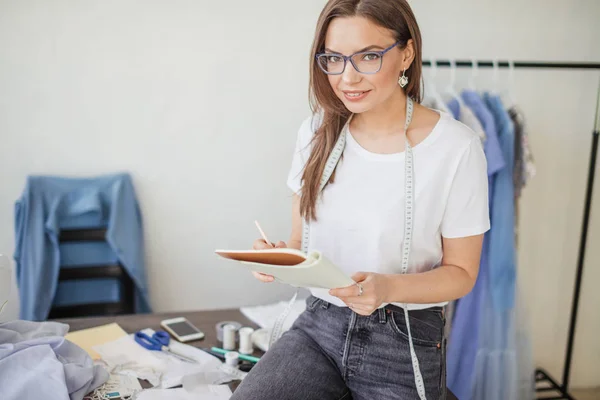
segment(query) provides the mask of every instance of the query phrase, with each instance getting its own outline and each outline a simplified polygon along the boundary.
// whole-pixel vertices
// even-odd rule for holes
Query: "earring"
[[[408,78],[405,74],[406,70],[405,68],[401,77],[400,77],[398,81],[399,85],[403,88],[408,84]]]

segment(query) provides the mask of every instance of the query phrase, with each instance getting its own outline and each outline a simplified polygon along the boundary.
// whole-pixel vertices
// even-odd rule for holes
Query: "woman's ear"
[[[406,69],[407,71],[410,67],[415,57],[414,43],[413,39],[409,39],[405,47],[402,51],[402,70]]]

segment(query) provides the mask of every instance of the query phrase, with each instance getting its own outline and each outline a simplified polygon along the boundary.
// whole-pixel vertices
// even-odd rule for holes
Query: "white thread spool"
[[[223,331],[223,349],[226,350],[235,350],[236,346],[236,327],[233,325],[229,324],[224,326]]]
[[[250,327],[245,327],[239,330],[240,343],[239,353],[244,354],[253,354],[253,349],[252,334],[254,333],[254,329]]]
[[[230,351],[225,354],[226,364],[233,367],[237,367],[239,362],[239,353],[234,351]]]
[[[229,324],[234,326],[236,329],[236,331],[242,328],[242,324],[238,322],[232,321],[222,321],[217,324],[216,325],[217,340],[221,343],[223,342],[223,332],[224,326]],[[236,337],[236,342],[238,339],[236,335]]]

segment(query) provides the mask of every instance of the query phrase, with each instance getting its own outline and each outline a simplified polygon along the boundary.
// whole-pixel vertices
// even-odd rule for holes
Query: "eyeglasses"
[[[380,71],[382,65],[383,55],[398,45],[400,40],[389,47],[381,51],[370,51],[358,52],[348,56],[336,53],[320,53],[315,56],[318,65],[327,75],[341,75],[345,70],[348,59],[357,71],[364,74],[374,74]]]

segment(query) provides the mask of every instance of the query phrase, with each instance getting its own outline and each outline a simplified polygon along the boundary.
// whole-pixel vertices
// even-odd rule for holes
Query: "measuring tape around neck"
[[[413,230],[414,196],[414,167],[413,150],[408,140],[407,134],[408,128],[411,122],[414,108],[413,102],[411,98],[407,96],[406,111],[406,115],[404,128],[405,136],[405,202],[404,215],[405,219],[401,272],[403,274],[407,273],[408,269]],[[338,163],[345,148],[348,126],[351,119],[349,119],[342,131],[326,163],[321,179],[319,192],[321,192],[329,180]],[[425,389],[417,357],[414,348],[410,326],[408,308],[408,304],[403,304],[405,319],[409,340],[409,344],[416,387],[420,400],[426,400]],[[308,253],[309,240],[310,234],[310,223],[303,218],[303,225],[302,248],[305,253]]]

